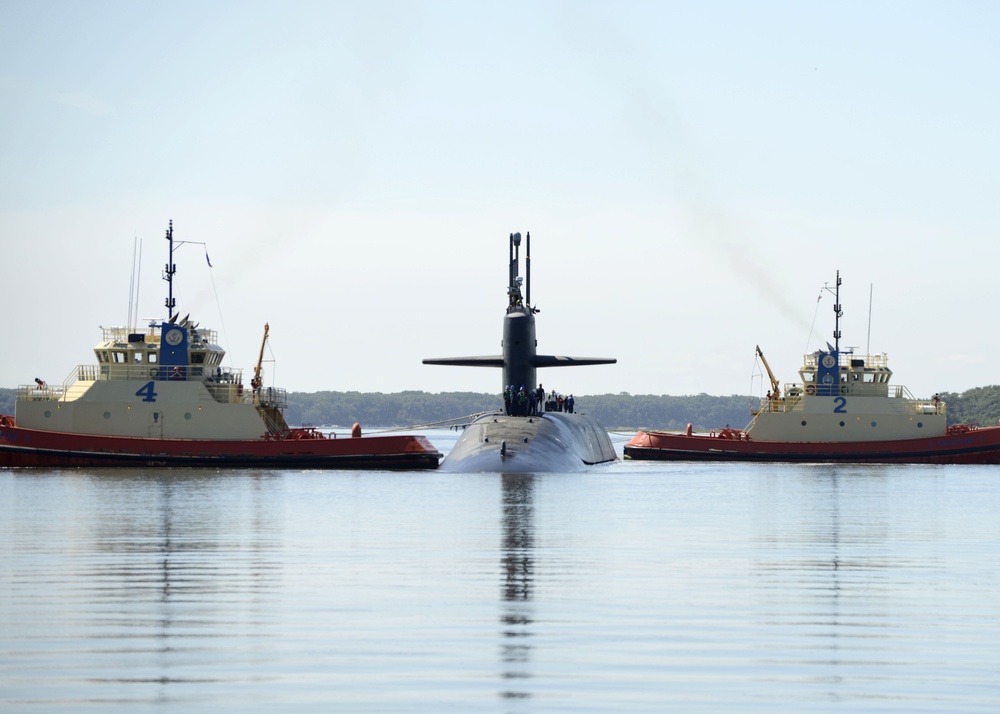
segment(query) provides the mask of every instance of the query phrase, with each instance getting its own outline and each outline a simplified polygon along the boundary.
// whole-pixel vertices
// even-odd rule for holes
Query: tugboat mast
[[[165,305],[168,309],[168,322],[173,322],[174,314],[174,309],[176,305],[175,299],[173,296],[173,277],[176,272],[176,267],[173,261],[173,255],[175,247],[175,242],[173,238],[172,219],[170,219],[166,233],[166,238],[169,243],[169,254],[168,261],[164,270],[163,279],[168,282],[168,297],[166,298]],[[206,243],[198,241],[176,241],[176,247],[186,244],[195,244],[205,246]],[[211,264],[208,260],[207,249],[206,250],[206,260],[211,269]]]
[[[843,314],[839,300],[839,288],[842,281],[839,274],[839,270],[838,269],[836,274],[835,295],[835,304],[833,308],[835,315],[835,330],[833,334],[835,341],[835,350],[839,355],[839,340],[841,336],[841,331],[839,325],[840,319]]]
[[[166,234],[166,238],[169,243],[169,247],[168,262],[165,268],[163,279],[168,282],[168,296],[164,305],[168,308],[168,321],[172,321],[174,316],[175,300],[173,296],[173,276],[176,271],[176,267],[173,262],[173,253],[174,249],[172,219],[171,218]]]

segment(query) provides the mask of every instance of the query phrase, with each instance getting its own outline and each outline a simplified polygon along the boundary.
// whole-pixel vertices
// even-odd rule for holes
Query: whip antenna
[[[868,323],[868,330],[866,350],[866,354],[870,354],[870,340],[871,326],[872,308],[873,288],[873,284],[870,284],[869,308]]]

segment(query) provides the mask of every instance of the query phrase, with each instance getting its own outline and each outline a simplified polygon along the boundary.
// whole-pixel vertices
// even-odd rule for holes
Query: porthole
[[[111,413],[107,411],[106,410],[103,414],[103,417],[106,419],[110,419],[111,415]]]
[[[807,423],[806,420],[802,420],[801,423],[801,424],[803,427],[806,426]]]
[[[51,418],[52,414],[51,411],[47,410],[44,413],[44,417],[47,418]]]
[[[922,422],[918,422],[917,425],[918,428],[922,428],[923,425]]]
[[[876,422],[872,420],[871,425],[873,428],[877,426]]]
[[[191,413],[185,413],[185,418],[186,420],[190,420],[192,417]]]
[[[839,423],[840,427],[844,427],[845,426],[845,422],[844,421],[840,421]]]

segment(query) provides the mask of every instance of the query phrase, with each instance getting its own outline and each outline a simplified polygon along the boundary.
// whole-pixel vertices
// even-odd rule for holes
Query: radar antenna
[[[168,309],[168,321],[172,322],[174,318],[174,309],[176,305],[175,299],[173,295],[173,279],[176,272],[176,265],[174,264],[173,257],[175,246],[179,247],[185,244],[194,244],[207,246],[206,242],[190,241],[174,241],[173,234],[172,218],[169,222],[166,235],[169,245],[168,261],[164,270],[163,279],[168,282],[168,295],[164,304]],[[206,249],[206,260],[210,268],[212,267],[208,259],[207,248]]]
[[[842,282],[838,269],[836,276],[835,288],[831,290],[826,283],[823,289],[833,294],[835,299],[833,310],[835,314],[835,329],[833,335],[835,340],[834,345],[834,349],[839,355],[839,340],[841,336],[840,323],[840,319],[843,315],[843,311],[839,299],[839,288]]]

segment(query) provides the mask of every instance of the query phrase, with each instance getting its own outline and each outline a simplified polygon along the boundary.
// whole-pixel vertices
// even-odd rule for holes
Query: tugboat
[[[745,429],[724,428],[707,433],[693,433],[689,423],[686,432],[640,431],[624,448],[625,459],[646,460],[970,464],[1000,464],[1000,425],[980,428],[973,424],[947,425],[946,406],[936,395],[931,399],[915,399],[904,386],[889,385],[892,374],[885,354],[862,356],[840,348],[840,319],[843,313],[839,302],[840,272],[836,272],[834,344],[805,356],[798,383],[785,385],[784,395],[758,345],[757,352],[770,378],[771,390],[751,411],[751,421]]]
[[[147,466],[272,467],[370,469],[414,469],[437,468],[441,455],[425,437],[408,435],[361,436],[356,424],[350,438],[329,436],[313,428],[291,428],[283,417],[288,398],[284,389],[262,386],[261,365],[268,332],[267,324],[250,389],[243,389],[242,372],[221,366],[225,352],[219,345],[216,333],[176,314],[173,290],[175,244],[172,220],[166,233],[170,256],[163,275],[168,284],[167,317],[140,330],[130,327],[103,328],[102,340],[94,349],[98,365],[78,365],[61,386],[51,386],[41,380],[17,390],[14,416],[0,414],[0,466]]]
[[[617,455],[606,430],[593,418],[584,414],[561,411],[544,411],[544,400],[537,400],[535,413],[526,415],[519,408],[481,415],[467,426],[441,465],[442,470],[454,472],[495,472],[506,473],[573,472],[591,465],[617,461]],[[536,354],[535,308],[530,301],[530,232],[526,237],[526,275],[520,276],[519,256],[522,237],[519,232],[510,234],[508,300],[503,329],[502,354],[493,356],[423,359],[424,364],[502,368],[503,391],[513,387],[514,391],[535,390],[537,368],[609,364],[617,362],[615,358],[586,358]]]

